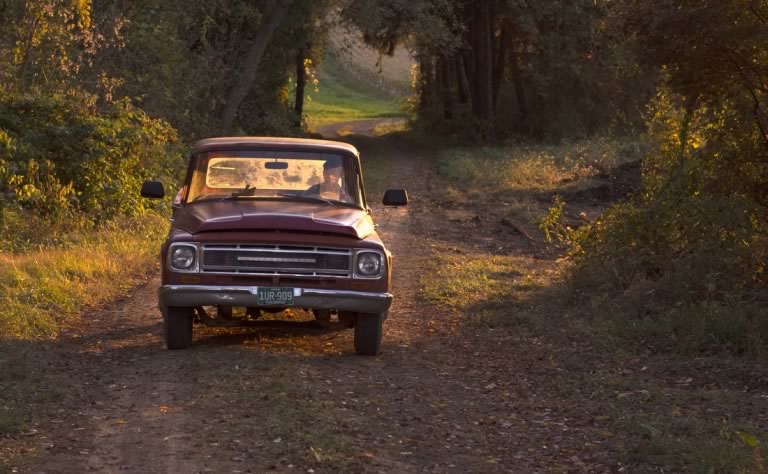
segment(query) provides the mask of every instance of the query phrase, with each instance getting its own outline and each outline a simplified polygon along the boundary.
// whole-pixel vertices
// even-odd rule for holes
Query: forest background
[[[305,98],[311,92],[317,66],[323,63],[329,30],[351,26],[386,59],[399,45],[409,48],[416,64],[411,94],[403,104],[413,129],[424,136],[446,138],[455,143],[503,143],[560,144],[609,136],[613,143],[642,143],[642,183],[631,198],[577,228],[564,220],[564,201],[557,200],[541,224],[548,236],[567,249],[571,262],[568,279],[574,301],[618,315],[634,327],[646,325],[675,345],[695,331],[694,350],[764,357],[768,340],[766,273],[766,205],[768,201],[768,118],[765,103],[768,85],[768,4],[758,0],[580,0],[572,1],[478,0],[238,1],[0,0],[0,263],[0,291],[6,315],[0,322],[1,334],[30,337],[55,334],[62,315],[111,296],[152,270],[155,248],[137,235],[160,241],[169,204],[141,201],[138,190],[145,179],[161,179],[172,189],[183,173],[186,147],[197,138],[225,134],[306,136]]]

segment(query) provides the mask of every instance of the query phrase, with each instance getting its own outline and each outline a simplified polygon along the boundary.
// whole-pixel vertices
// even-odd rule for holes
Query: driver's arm
[[[320,184],[315,184],[304,191],[300,193],[303,196],[319,195],[320,193]]]

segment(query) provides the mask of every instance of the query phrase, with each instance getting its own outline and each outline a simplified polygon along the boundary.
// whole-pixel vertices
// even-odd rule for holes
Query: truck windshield
[[[359,184],[357,162],[353,157],[337,154],[279,151],[218,151],[196,155],[186,203],[212,199],[253,199],[318,200],[360,207],[364,206]]]

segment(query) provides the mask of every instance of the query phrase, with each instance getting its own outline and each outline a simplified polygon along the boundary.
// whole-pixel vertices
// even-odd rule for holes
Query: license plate
[[[257,289],[257,304],[265,306],[281,306],[292,305],[294,301],[294,293],[293,288],[260,287],[259,287]]]

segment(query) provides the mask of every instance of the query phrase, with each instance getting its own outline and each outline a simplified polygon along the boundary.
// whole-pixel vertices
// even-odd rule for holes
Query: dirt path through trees
[[[154,280],[129,298],[83,316],[82,323],[47,348],[45,365],[57,375],[57,398],[35,402],[37,414],[34,430],[16,442],[31,449],[19,469],[24,472],[190,473],[195,472],[601,472],[621,470],[618,453],[625,448],[626,436],[616,432],[612,409],[622,377],[656,370],[647,360],[617,361],[594,354],[590,347],[552,331],[552,337],[533,336],[526,331],[474,329],[443,310],[429,306],[419,299],[420,277],[428,266],[434,244],[448,245],[457,252],[478,251],[477,244],[455,221],[444,219],[432,181],[429,150],[399,138],[353,138],[365,156],[392,160],[386,185],[408,187],[413,204],[403,209],[373,209],[382,237],[395,256],[394,292],[397,300],[385,325],[385,353],[373,359],[353,355],[351,331],[282,328],[249,330],[196,329],[194,347],[183,352],[162,349]],[[501,235],[483,232],[484,243],[520,241],[505,251],[515,252],[531,266],[554,265],[532,255],[524,238]],[[675,385],[675,374],[668,375],[670,387]]]

